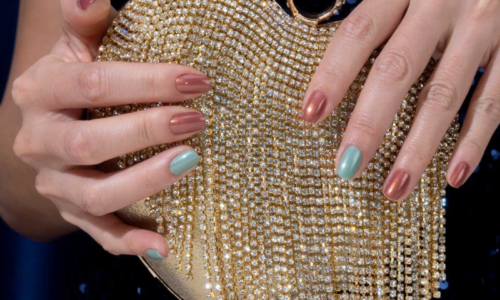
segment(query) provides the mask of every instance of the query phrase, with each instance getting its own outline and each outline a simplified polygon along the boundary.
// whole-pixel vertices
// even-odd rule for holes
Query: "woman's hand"
[[[338,153],[337,172],[342,178],[349,179],[359,176],[379,146],[411,85],[417,80],[434,54],[441,56],[436,69],[420,96],[416,115],[410,132],[384,185],[384,193],[389,199],[399,201],[407,197],[413,190],[430,161],[445,133],[467,95],[478,67],[484,67],[486,71],[473,98],[456,148],[448,168],[447,180],[454,187],[461,186],[477,166],[490,139],[500,121],[500,3],[494,0],[447,0],[439,1],[417,0],[364,0],[342,24],[335,35],[309,87],[304,106],[304,119],[314,123],[323,121],[340,102],[365,62],[373,51],[390,37],[389,41],[375,62],[348,125]]]
[[[13,97],[23,116],[23,125],[15,141],[14,150],[17,156],[37,170],[36,188],[42,195],[52,200],[65,220],[87,232],[108,251],[115,254],[148,255],[153,258],[167,257],[168,247],[164,238],[159,234],[126,225],[114,216],[113,212],[155,193],[176,182],[194,168],[200,158],[191,148],[184,146],[171,149],[126,170],[107,174],[95,170],[91,166],[121,155],[159,144],[183,140],[204,129],[205,118],[199,111],[177,106],[161,107],[116,117],[87,121],[81,121],[83,109],[89,107],[102,107],[141,102],[179,102],[196,97],[210,90],[210,84],[206,76],[189,67],[167,64],[138,64],[114,62],[93,62],[100,42],[116,12],[111,7],[109,0],[61,0],[64,19],[64,34],[49,55],[41,59],[14,83]]]

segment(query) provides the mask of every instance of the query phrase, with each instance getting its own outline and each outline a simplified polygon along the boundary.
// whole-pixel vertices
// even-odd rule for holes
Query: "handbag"
[[[440,298],[440,281],[445,280],[445,210],[442,204],[446,186],[445,171],[457,139],[459,126],[456,119],[450,126],[431,162],[411,195],[401,203],[390,202],[383,196],[382,187],[411,126],[419,96],[436,63],[431,61],[422,75],[410,89],[377,151],[360,177],[347,182],[336,175],[334,161],[342,136],[371,67],[380,50],[376,50],[362,69],[343,100],[330,116],[319,124],[309,124],[302,120],[302,103],[310,80],[340,22],[323,23],[339,10],[343,1],[333,1],[321,15],[312,16],[303,12],[293,0],[287,1],[294,16],[289,15],[273,0],[131,0],[113,22],[99,50],[98,60],[182,64],[198,69],[211,79],[213,90],[199,98],[179,104],[200,110],[208,119],[204,132],[182,142],[160,145],[118,157],[99,166],[100,170],[111,171],[124,169],[180,144],[190,145],[200,154],[201,160],[195,171],[173,185],[116,213],[128,224],[157,231],[165,236],[170,248],[169,258],[161,261],[141,258],[146,267],[179,299],[271,299],[412,300]],[[151,103],[89,109],[90,118],[110,117],[171,104]]]

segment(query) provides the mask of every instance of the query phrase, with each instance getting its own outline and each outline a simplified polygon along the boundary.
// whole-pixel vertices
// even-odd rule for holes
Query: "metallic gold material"
[[[201,111],[207,118],[207,128],[200,134],[181,143],[161,145],[125,155],[100,165],[101,170],[110,171],[129,167],[178,144],[189,144],[200,154],[201,160],[195,171],[172,186],[117,213],[125,222],[165,234],[171,250],[170,257],[163,261],[145,260],[149,269],[182,299],[295,299],[420,300],[440,297],[439,280],[445,280],[445,210],[440,203],[446,188],[445,171],[458,134],[458,123],[454,120],[413,193],[402,203],[389,202],[382,194],[383,184],[410,129],[419,94],[435,65],[433,61],[409,91],[375,155],[359,178],[347,181],[337,177],[333,163],[349,118],[378,51],[368,61],[338,107],[324,122],[314,125],[302,120],[302,103],[311,77],[339,24],[311,27],[288,15],[273,0],[132,0],[122,10],[105,37],[98,57],[100,61],[175,63],[194,67],[211,78],[213,89],[202,97],[181,104]],[[91,118],[110,117],[165,105],[164,103],[127,105],[89,110]]]
[[[335,4],[330,11],[328,11],[321,15],[316,19],[312,19],[305,16],[301,15],[294,2],[294,0],[287,0],[287,5],[290,9],[294,17],[300,21],[310,26],[316,27],[314,26],[316,26],[320,23],[325,21],[331,18],[334,14],[338,12],[345,3],[345,0],[331,0],[336,2],[335,3]]]

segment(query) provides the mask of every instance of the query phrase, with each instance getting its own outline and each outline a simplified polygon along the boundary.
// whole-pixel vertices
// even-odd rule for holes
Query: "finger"
[[[338,152],[340,159],[336,160],[337,172],[340,177],[348,180],[360,174],[380,145],[383,137],[392,123],[397,112],[405,96],[424,71],[446,29],[447,23],[435,19],[439,11],[415,9],[408,13],[390,40],[374,63],[348,124]],[[432,30],[429,30],[429,24],[432,24]],[[358,156],[353,156],[354,152]]]
[[[196,97],[210,90],[210,83],[207,77],[194,69],[189,67],[171,64],[147,64],[116,62],[70,63],[64,63],[53,57],[49,57],[34,69],[35,82],[38,86],[36,90],[41,92],[28,104],[47,109],[60,109],[83,108],[114,106],[132,103],[171,102],[179,102]]]
[[[205,117],[198,111],[182,107],[170,106],[161,107],[115,117],[84,121],[67,122],[55,124],[51,123],[47,126],[40,125],[40,132],[34,134],[32,144],[41,149],[59,165],[62,163],[66,165],[95,165],[116,157],[161,144],[184,140],[205,128]],[[52,139],[46,139],[49,135]]]
[[[61,214],[66,221],[80,228],[87,233],[108,252],[114,255],[137,255],[157,259],[162,259],[168,257],[169,249],[166,240],[162,235],[149,230],[141,229],[131,226],[125,224],[114,215],[112,214],[97,217],[80,211],[76,207],[73,209],[62,210]]]
[[[111,5],[110,0],[61,0],[62,11],[63,15],[63,27],[68,34],[74,48],[74,52],[78,55],[81,61],[92,61],[97,53],[97,49],[102,41],[102,38],[116,15],[116,11]],[[93,51],[90,56],[86,49],[92,49]]]
[[[78,169],[64,172],[48,169],[41,170],[37,178],[37,189],[40,194],[51,199],[65,199],[84,211],[97,216],[102,216],[116,211],[159,192],[169,186],[178,181],[194,169],[200,159],[197,153],[187,146],[180,146],[165,151],[143,162],[121,171],[106,174],[94,169]]]
[[[393,32],[399,24],[408,5],[409,0],[398,1],[382,0],[364,1],[344,20],[335,34],[326,52],[311,81],[305,98],[303,110],[303,117],[305,121],[313,123],[320,122],[326,118],[341,101],[354,80],[374,49],[382,44]],[[386,9],[389,4],[391,9]]]
[[[389,176],[384,185],[384,193],[388,199],[399,201],[407,197],[413,190],[430,161],[468,92],[486,49],[486,37],[481,34],[471,32],[462,28],[457,28],[451,39],[449,45],[431,78],[421,93],[412,127]]]
[[[498,84],[500,81],[500,53],[497,53],[490,63],[479,83],[469,106],[467,115],[458,141],[447,171],[447,179],[451,186],[458,188],[463,185],[478,165],[483,155],[490,140],[500,123],[500,87]]]

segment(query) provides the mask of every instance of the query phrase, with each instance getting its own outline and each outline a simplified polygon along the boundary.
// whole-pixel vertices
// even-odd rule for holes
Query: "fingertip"
[[[101,32],[108,26],[110,19],[114,14],[114,10],[112,7],[110,0],[62,0],[62,9],[65,28],[69,29],[79,35],[86,36],[93,35]]]

